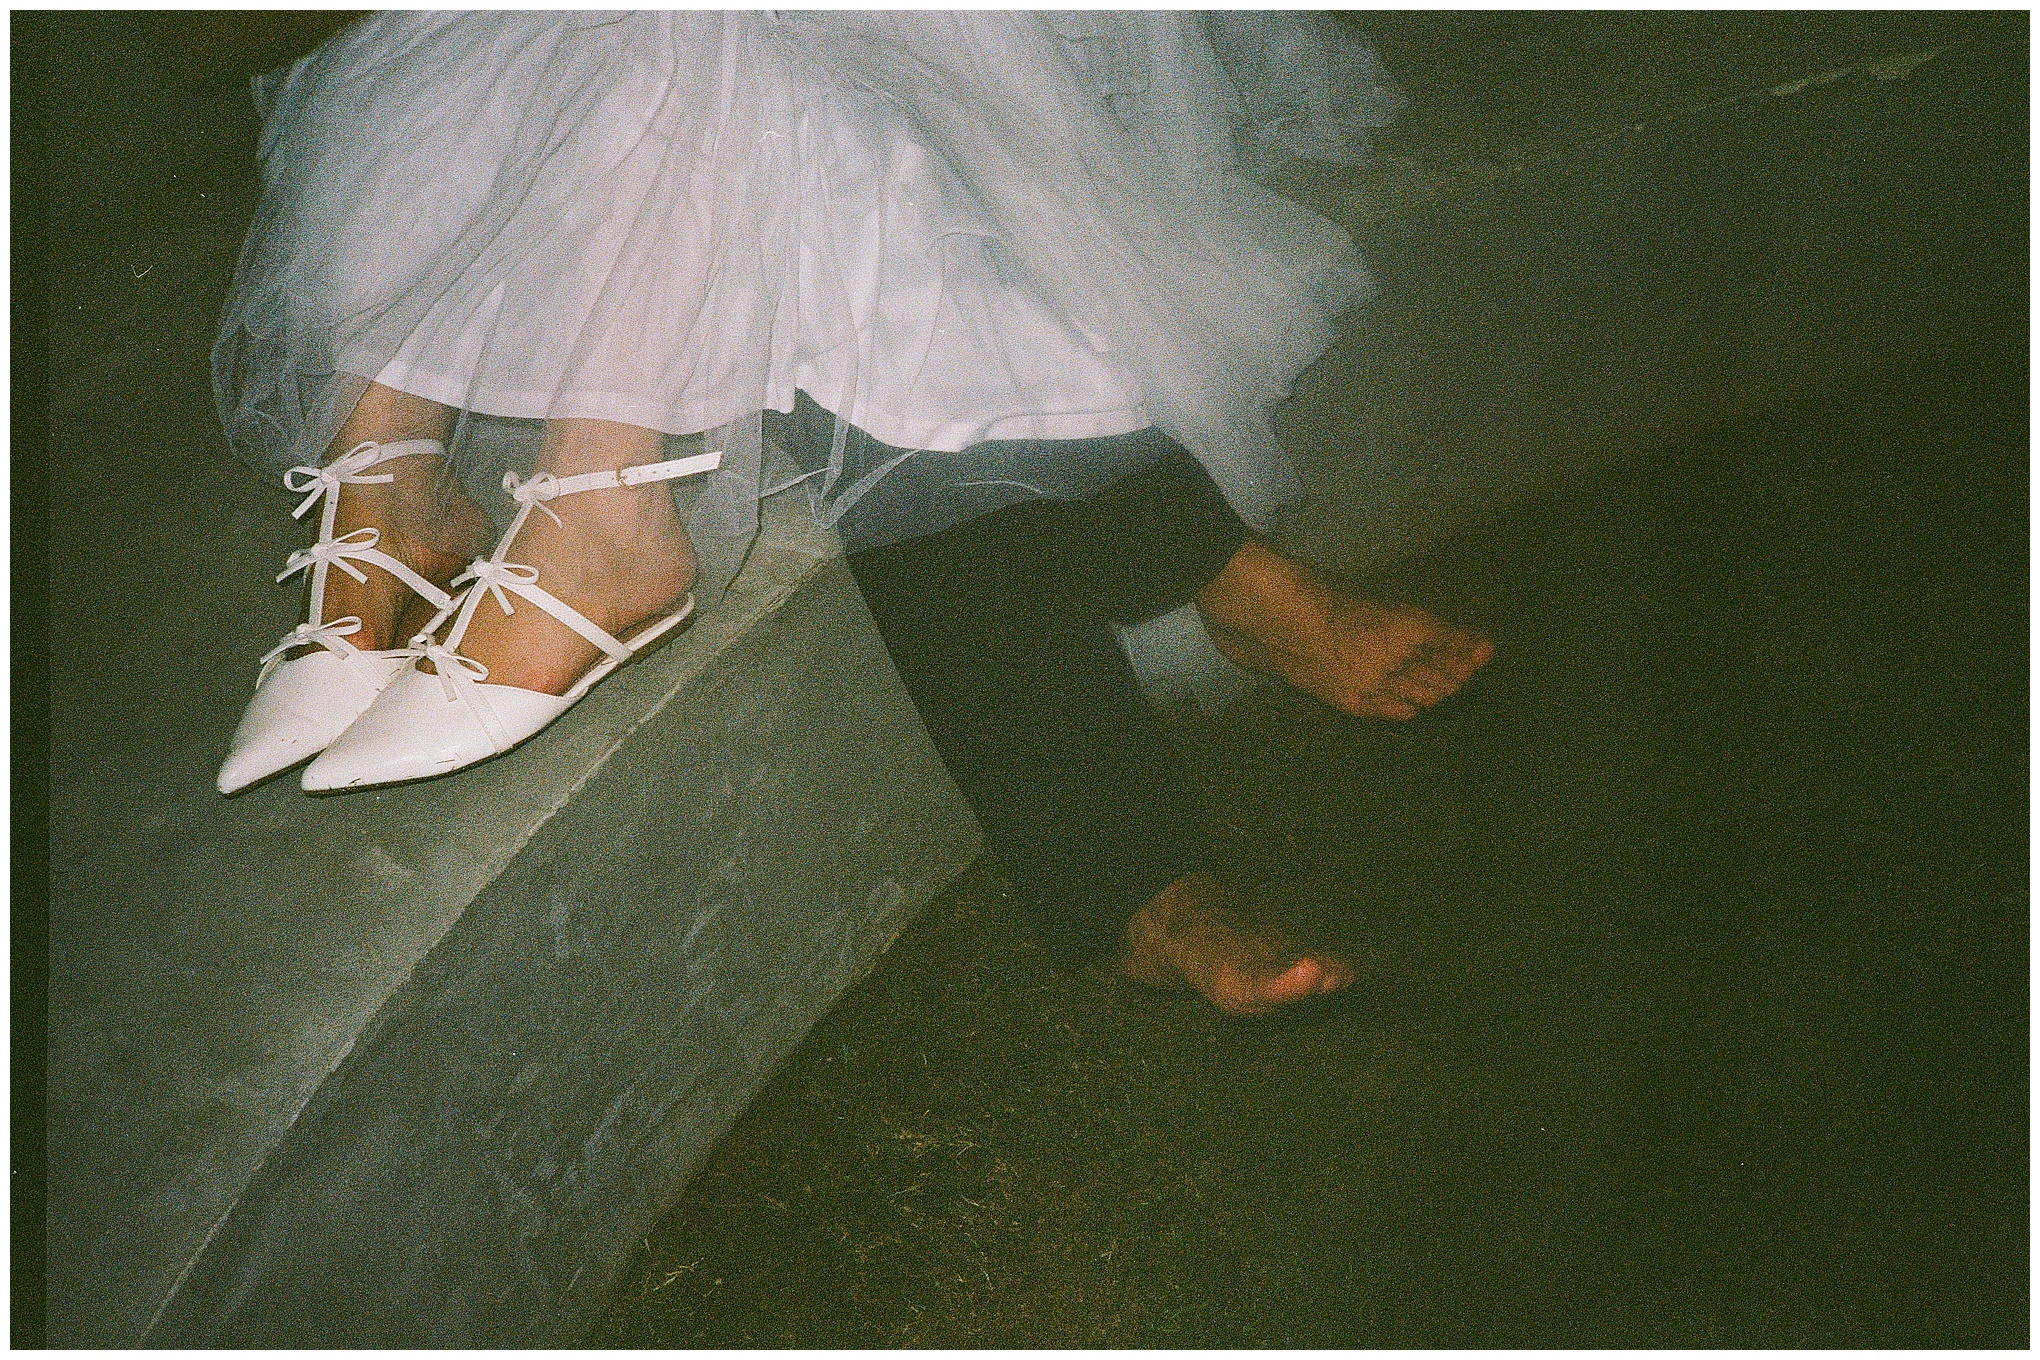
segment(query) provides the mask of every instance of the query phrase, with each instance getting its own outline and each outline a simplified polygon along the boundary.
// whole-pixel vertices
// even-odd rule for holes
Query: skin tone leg
[[[1237,665],[1277,676],[1347,714],[1405,721],[1457,691],[1495,652],[1490,640],[1416,609],[1375,604],[1338,591],[1304,566],[1250,540],[1197,598],[1213,642]],[[1208,874],[1198,873],[1171,883],[1135,913],[1128,924],[1119,962],[1128,975],[1149,985],[1193,988],[1229,1014],[1256,1015],[1346,986],[1355,973],[1350,962],[1330,952],[1305,949],[1251,918],[1226,889]]]
[[[1339,593],[1299,564],[1249,541],[1197,599],[1219,649],[1239,665],[1274,674],[1345,712],[1402,721],[1448,696],[1493,655],[1491,642],[1419,611],[1377,605]],[[1256,1015],[1348,985],[1354,968],[1337,955],[1303,949],[1252,918],[1214,878],[1198,872],[1168,885],[1129,919],[1120,961],[1127,974],[1149,985],[1193,988],[1230,1014]],[[562,522],[530,515],[511,557],[539,568],[544,586],[616,636],[674,607],[695,578],[695,559],[664,484],[577,493],[549,503]],[[480,509],[443,485],[437,461],[410,459],[392,463],[392,483],[344,488],[336,532],[372,525],[384,531],[380,546],[442,586],[488,544],[492,532]],[[461,651],[490,667],[490,681],[554,693],[564,692],[598,657],[596,649],[534,607],[506,617],[491,597],[478,608]],[[663,448],[658,433],[612,422],[560,419],[548,423],[536,467],[562,477],[658,461]],[[378,572],[364,586],[337,572],[329,574],[327,615],[363,617],[368,646],[391,647],[424,624],[430,608]],[[454,416],[448,407],[373,385],[328,450],[335,457],[361,440],[446,439]]]

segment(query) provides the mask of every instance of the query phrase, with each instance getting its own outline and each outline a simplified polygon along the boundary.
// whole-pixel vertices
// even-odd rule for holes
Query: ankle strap
[[[505,473],[503,488],[520,504],[531,504],[582,491],[648,484],[713,471],[719,467],[724,456],[721,450],[678,459],[564,477],[542,472],[528,479],[521,478],[514,472]]]
[[[444,444],[440,440],[422,438],[376,444],[365,443],[357,446],[351,453],[358,453],[367,447],[374,450],[370,463],[377,464],[408,456],[427,456],[442,457],[445,452]]]

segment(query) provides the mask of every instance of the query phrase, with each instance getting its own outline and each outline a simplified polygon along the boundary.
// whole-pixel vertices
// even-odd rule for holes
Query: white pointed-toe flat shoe
[[[645,484],[708,472],[720,465],[720,452],[562,479],[545,473],[526,481],[508,474],[503,484],[521,506],[491,557],[477,560],[452,584],[472,583],[411,645],[410,657],[432,662],[433,674],[412,665],[401,670],[361,716],[305,770],[301,784],[307,792],[330,792],[420,779],[450,773],[508,751],[552,723],[616,668],[685,621],[695,606],[691,593],[677,610],[634,630],[626,640],[615,637],[537,584],[538,570],[503,558],[534,507],[544,510],[547,501],[580,491]],[[456,651],[482,598],[492,596],[507,615],[515,612],[510,595],[532,604],[580,635],[605,655],[560,696],[487,682],[488,667]],[[449,616],[454,621],[442,644],[434,637]]]
[[[302,466],[292,469],[284,480],[290,491],[310,493],[292,514],[299,517],[323,500],[318,542],[290,555],[279,582],[301,571],[310,571],[309,617],[261,658],[255,693],[241,719],[216,784],[224,795],[233,793],[317,754],[337,738],[414,657],[410,649],[364,650],[346,640],[362,628],[361,618],[323,619],[328,571],[335,565],[358,581],[368,579],[360,563],[387,571],[443,611],[453,603],[450,595],[378,547],[380,531],[367,527],[338,538],[333,535],[341,486],[392,481],[393,473],[370,474],[370,469],[405,456],[444,456],[438,441],[414,440],[387,444],[361,443],[323,467]],[[318,649],[286,660],[284,654],[307,645]]]

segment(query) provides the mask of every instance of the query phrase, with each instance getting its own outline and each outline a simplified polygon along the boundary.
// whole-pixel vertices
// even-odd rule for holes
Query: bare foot
[[[1346,986],[1354,972],[1349,961],[1324,951],[1307,951],[1278,933],[1255,924],[1212,875],[1199,872],[1175,881],[1143,906],[1129,921],[1120,961],[1127,975],[1150,986],[1195,989],[1220,1009],[1234,1015],[1256,1015]]]
[[[533,509],[510,547],[505,560],[537,568],[537,585],[623,641],[640,625],[675,609],[697,575],[694,554],[673,505],[669,483],[576,492],[544,503],[560,519],[558,524],[541,509]],[[489,667],[488,682],[557,695],[565,692],[603,656],[599,650],[538,606],[510,595],[514,613],[507,616],[492,593],[480,601],[457,651]]]
[[[1493,656],[1493,644],[1481,635],[1445,622],[1420,609],[1378,604],[1349,596],[1327,584],[1306,567],[1251,539],[1196,598],[1208,631],[1221,652],[1239,666],[1277,676],[1346,713],[1404,721],[1449,696]]]

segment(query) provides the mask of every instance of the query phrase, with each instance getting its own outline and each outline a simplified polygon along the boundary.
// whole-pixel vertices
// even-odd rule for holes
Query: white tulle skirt
[[[984,440],[1071,440],[1158,425],[1198,455],[1248,521],[1259,524],[1297,488],[1267,412],[1332,338],[1331,318],[1363,295],[1366,276],[1339,228],[1258,186],[1246,173],[1290,153],[1354,161],[1397,102],[1370,53],[1324,15],[905,13],[400,13],[374,15],[259,85],[265,192],[238,268],[213,359],[218,406],[235,452],[273,473],[316,461],[372,381],[459,409],[454,454],[478,487],[532,454],[545,418],[588,417],[631,423],[724,452],[722,469],[677,491],[711,593],[728,581],[754,534],[759,500],[799,481],[817,516],[838,516],[863,488],[782,464],[760,436],[759,412],[791,409],[796,390],[891,446],[962,461]]]

